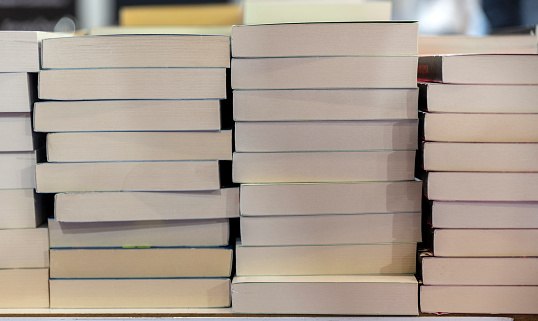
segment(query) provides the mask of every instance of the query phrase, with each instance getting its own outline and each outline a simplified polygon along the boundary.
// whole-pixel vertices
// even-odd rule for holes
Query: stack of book
[[[536,302],[538,295],[538,164],[538,73],[538,55],[485,55],[456,55],[421,57],[419,61],[419,78],[434,82],[421,84],[421,107],[424,111],[423,120],[423,154],[422,165],[427,174],[426,193],[430,206],[429,222],[432,227],[433,255],[425,256],[422,261],[423,285],[421,289],[421,311],[427,313],[445,312],[458,313],[538,313]]]
[[[39,77],[39,97],[44,101],[35,104],[35,131],[46,132],[47,161],[36,165],[37,192],[55,194],[55,218],[49,220],[51,249],[50,304],[52,308],[187,308],[226,307],[230,305],[230,279],[232,264],[232,250],[229,246],[229,218],[238,216],[238,188],[221,188],[218,160],[232,160],[232,130],[221,130],[220,100],[226,98],[226,69],[229,65],[229,36],[138,35],[134,36],[94,36],[51,39],[43,41],[42,68]]]
[[[36,149],[40,147],[39,140],[32,134],[32,108],[35,97],[37,73],[39,69],[39,46],[41,38],[54,35],[48,33],[32,32],[0,32],[0,210],[0,308],[41,308],[49,306],[48,281],[49,266],[48,233],[46,225],[42,225],[46,216],[39,206],[40,201],[35,198],[34,190],[35,186],[34,169],[36,162]]]
[[[242,26],[232,28],[232,87],[234,91],[235,149],[233,160],[233,181],[241,184],[241,240],[236,249],[236,275],[232,283],[233,311],[241,313],[368,314],[386,314],[412,315],[418,313],[418,285],[414,276],[416,245],[420,240],[420,215],[421,182],[413,180],[418,124],[417,114],[418,92],[416,84],[417,50],[417,23],[306,23]]]

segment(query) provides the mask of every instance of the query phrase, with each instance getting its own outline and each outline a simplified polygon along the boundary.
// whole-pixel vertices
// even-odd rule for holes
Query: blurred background
[[[239,1],[213,0],[184,1],[172,0],[0,0],[0,30],[23,30],[58,31],[89,30],[100,27],[121,25],[126,26],[136,26],[135,15],[147,17],[154,14],[155,6],[162,6],[161,19],[157,15],[157,21],[152,24],[167,25],[188,25],[194,22],[168,19],[177,12],[170,11],[173,5],[173,10],[181,7],[231,5],[242,9],[243,3]],[[460,35],[481,36],[489,34],[527,32],[535,29],[538,22],[538,0],[396,0],[388,1],[368,1],[388,3],[392,20],[419,20],[419,35]],[[227,24],[226,21],[215,20],[215,25]],[[308,0],[294,0],[295,2],[308,3]],[[140,26],[148,26],[147,22],[140,22]],[[232,24],[238,24],[244,21],[232,21]],[[320,3],[322,0],[313,0],[312,3]],[[250,0],[247,2],[255,2],[263,0]],[[344,0],[349,3],[358,1]],[[128,11],[135,7],[136,11]]]

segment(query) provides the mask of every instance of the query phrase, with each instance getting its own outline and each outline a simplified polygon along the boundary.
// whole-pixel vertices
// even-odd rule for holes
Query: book
[[[469,256],[474,257],[491,257],[538,256],[538,229],[435,229],[433,236],[433,251],[435,256],[465,257]]]
[[[283,122],[235,122],[235,152],[288,152],[311,151],[348,151],[371,150],[417,150],[418,120],[369,120],[365,121],[307,121],[293,122],[289,121]]]
[[[445,83],[480,84],[538,84],[538,75],[534,72],[538,67],[538,55],[534,54],[486,54],[474,55],[471,54],[467,55],[452,55],[430,56],[423,56],[419,58],[418,79],[428,81],[437,81]]]
[[[235,90],[233,94],[233,113],[235,121],[291,121],[314,120],[358,120],[399,119],[412,119],[417,118],[418,89],[414,89],[347,89],[341,90],[337,89],[327,90]]]
[[[236,276],[301,275],[345,275],[368,274],[413,274],[416,270],[416,243],[391,243],[336,245],[290,246],[244,246],[237,242],[235,253],[236,257]]]
[[[49,308],[49,289],[48,285],[49,279],[49,268],[26,268],[24,269],[0,269],[0,284],[2,284],[0,291],[0,308],[5,309]]]
[[[490,286],[499,285],[538,285],[538,274],[534,272],[538,271],[538,258],[534,257],[483,257],[479,258],[465,257],[426,257],[422,259],[422,276],[423,284],[428,285],[486,285]]]
[[[242,7],[238,4],[220,4],[214,3],[212,4],[190,5],[164,5],[122,6],[119,12],[119,24],[122,26],[152,26],[175,25],[195,25],[199,26],[212,25],[233,25],[242,24]]]
[[[38,193],[82,192],[101,191],[174,191],[197,190],[214,190],[220,188],[218,161],[150,161],[148,162],[110,162],[76,163],[37,163],[35,172],[37,185],[36,189]]]
[[[363,22],[339,22],[280,24],[266,24],[233,26],[232,31],[232,57],[295,57],[348,56],[417,56],[417,40],[418,24],[413,22]],[[354,19],[350,21],[358,21],[361,19]]]
[[[538,228],[538,217],[536,214],[538,210],[538,202],[479,202],[467,201],[463,202],[455,201],[433,201],[431,207],[431,223],[434,228]]]
[[[0,152],[0,189],[12,189],[27,188],[31,189],[36,187],[35,172],[36,158],[36,154],[33,150],[32,152]]]
[[[33,83],[35,78],[33,74],[19,72],[21,73],[12,73],[0,72],[0,112],[17,113],[24,113],[31,112],[34,99],[34,90],[32,90]]]
[[[34,131],[39,132],[103,131],[180,131],[217,130],[221,129],[219,100],[213,99],[206,99],[202,100],[109,100],[87,101],[45,101],[35,103],[34,112]]]
[[[177,192],[106,192],[84,193],[60,193],[55,195],[55,218],[62,222],[100,222],[123,221],[143,221],[159,219],[164,220],[180,220],[230,218],[239,217],[239,188],[222,188],[213,191]]]
[[[220,67],[225,68],[230,66],[230,60],[229,56],[230,48],[229,36],[201,35],[147,35],[113,35],[68,37],[48,39],[44,40],[42,46],[42,69],[111,68],[164,67]]]
[[[32,131],[31,114],[29,113],[0,113],[0,152],[27,151],[34,151],[34,143]]]
[[[538,113],[538,108],[535,103],[538,98],[538,86],[534,85],[503,85],[495,84],[491,85],[469,84],[419,83],[419,108],[433,113],[437,112],[444,113],[494,113],[499,114],[534,113]]]
[[[81,278],[88,279],[111,278],[145,278],[212,277],[230,277],[232,265],[232,249],[223,247],[219,248],[166,248],[106,249],[50,249],[50,278]]]
[[[36,228],[44,222],[46,218],[46,211],[41,210],[36,202],[36,200],[33,188],[22,188],[20,189],[0,189],[0,201],[2,214],[0,216],[0,229],[11,229]]]
[[[349,244],[378,243],[395,243],[421,242],[420,222],[421,216],[420,212],[409,213],[365,214],[333,215],[335,214],[304,216],[271,216],[241,217],[240,222],[242,245],[247,246],[270,246],[293,245],[326,245]]]
[[[264,183],[307,182],[341,182],[376,181],[414,180],[414,169],[415,151],[363,151],[359,152],[298,152],[276,153],[233,153],[233,181],[237,183]]]
[[[106,161],[158,161],[181,160],[232,160],[232,134],[231,130],[221,131],[171,132],[81,132],[59,133],[49,133],[46,138],[47,162],[83,162]]]
[[[65,69],[43,70],[39,73],[39,98],[49,100],[95,100],[118,99],[226,99],[226,68],[128,68],[114,69],[106,68],[104,69]]]
[[[241,184],[241,216],[249,216],[294,215],[352,214],[371,213],[408,212],[421,212],[422,181],[393,181],[391,182],[325,183],[307,184],[290,183],[286,184]]]
[[[365,275],[341,275],[325,276],[250,276],[234,277],[232,284],[232,308],[235,313],[278,314],[349,314],[372,315],[418,315],[418,284],[414,276],[402,275],[393,276]]]
[[[538,182],[538,173],[532,173],[472,172],[429,172],[425,191],[429,200],[464,201],[538,201],[538,192],[533,188]]]
[[[59,222],[55,219],[49,219],[50,248],[93,248],[126,247],[194,247],[227,246],[229,241],[230,228],[228,219],[171,220],[162,220],[154,218],[153,220],[129,222]]]
[[[48,32],[32,31],[2,31],[0,34],[0,41],[2,44],[0,51],[0,69],[3,72],[20,72],[24,73],[29,72],[38,72],[40,69],[40,48],[42,40],[46,38],[67,36],[65,34]]]
[[[538,53],[537,39],[536,35],[530,34],[497,35],[479,36],[451,35],[433,36],[422,36],[418,37],[418,50],[420,55],[462,54],[534,54]]]
[[[534,314],[538,313],[538,308],[535,299],[538,295],[538,286],[456,286],[452,285],[446,286],[432,285],[432,286],[420,286],[420,305],[422,313],[459,313],[506,314]]]
[[[18,229],[6,229],[0,230],[0,256],[2,259],[0,262],[0,269],[23,268],[48,268],[49,264],[49,245],[48,230],[46,225],[42,225],[38,228]]]
[[[416,74],[417,62],[417,57],[409,56],[384,57],[380,56],[348,56],[344,57],[324,57],[260,58],[247,59],[233,58],[231,64],[231,88],[236,89],[333,89],[356,88],[416,88],[417,84]]]
[[[391,2],[387,1],[366,2],[362,1],[261,1],[257,0],[255,1],[245,1],[243,9],[243,23],[246,25],[280,23],[315,22],[334,21],[386,21],[391,19],[391,10],[392,6]]]
[[[460,171],[483,172],[538,172],[538,162],[535,161],[538,157],[538,144],[534,143],[475,143],[425,142],[423,145],[423,168],[427,171]]]
[[[445,113],[424,113],[423,119],[424,139],[428,141],[471,142],[534,142],[538,142],[538,131],[534,130],[538,122],[538,114],[491,114]]]
[[[230,278],[166,278],[158,279],[50,279],[50,308],[57,308],[172,308],[176,307],[191,308],[230,307]]]

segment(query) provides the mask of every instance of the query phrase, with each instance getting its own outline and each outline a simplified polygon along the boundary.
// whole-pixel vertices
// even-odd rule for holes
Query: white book
[[[26,313],[33,311],[26,309],[49,308],[49,268],[25,268],[23,269],[0,269],[0,284],[3,284],[0,288],[0,309],[25,309]]]
[[[0,113],[0,152],[11,151],[34,151],[34,146],[33,133],[32,129],[31,114],[29,113]]]
[[[35,171],[36,161],[36,153],[32,151],[33,152],[0,152],[0,189],[14,189],[25,188],[32,189],[36,187]]]
[[[23,189],[0,189],[0,206],[1,210],[0,221],[0,229],[10,229],[31,228],[35,228],[43,223],[46,219],[47,212],[41,209],[38,203],[41,201],[35,193],[33,188],[25,188]]]
[[[0,256],[2,259],[0,262],[0,269],[7,268],[45,268],[49,267],[49,244],[48,229],[45,224],[37,228],[19,229],[8,229],[0,230]]]
[[[31,112],[34,99],[34,75],[27,73],[8,73],[0,72],[0,112],[18,113],[23,112]]]

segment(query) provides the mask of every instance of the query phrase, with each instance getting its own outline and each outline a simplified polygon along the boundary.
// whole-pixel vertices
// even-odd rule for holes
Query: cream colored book
[[[480,258],[464,257],[424,257],[422,260],[422,274],[423,284],[428,285],[534,285],[538,285],[538,257],[484,257]]]
[[[0,284],[2,284],[0,291],[0,309],[26,309],[49,308],[49,268],[26,268],[24,269],[0,269]],[[32,310],[27,310],[28,314]]]
[[[42,70],[39,75],[39,98],[53,100],[96,100],[119,99],[226,99],[226,68],[129,68],[113,69],[104,69],[70,69]]]
[[[229,242],[230,228],[228,219],[178,220],[152,220],[132,222],[84,222],[80,223],[64,222],[59,222],[55,219],[49,219],[49,235],[51,248],[123,247],[191,247],[226,246]]]
[[[422,181],[399,181],[397,182],[366,182],[348,183],[260,184],[241,184],[241,216],[299,215],[348,214],[402,212],[421,212]]]
[[[300,275],[344,275],[367,274],[413,274],[416,270],[416,243],[384,243],[337,245],[289,246],[242,246],[239,242],[236,247],[236,276]]]
[[[232,265],[232,249],[223,247],[219,248],[161,248],[109,249],[51,249],[50,256],[50,278],[97,278],[167,278],[190,277],[230,277]]]
[[[433,36],[422,36],[418,37],[418,50],[420,55],[462,54],[534,54],[538,53],[537,39],[536,35],[530,33],[526,35],[513,34],[515,35],[494,35],[477,37],[475,36],[453,35]]]
[[[226,307],[230,306],[230,278],[175,278],[169,279],[50,279],[50,308],[183,308],[193,308]]]
[[[38,132],[107,131],[183,131],[206,130],[217,130],[221,129],[219,99],[208,100],[110,100],[88,101],[48,101],[35,103],[34,112],[34,130]]]
[[[36,172],[37,192],[42,193],[113,191],[175,191],[198,190],[215,190],[220,188],[218,161],[150,161],[148,162],[116,162],[70,163],[41,163],[36,166]]]
[[[348,56],[344,57],[328,57],[262,58],[243,59],[233,57],[231,65],[231,88],[236,89],[333,89],[356,88],[416,88],[417,84],[416,72],[417,64],[417,57],[409,56],[394,57],[372,56]]]
[[[464,257],[508,257],[527,256],[531,257],[538,256],[538,229],[435,229],[433,236],[433,251],[435,256]]]
[[[234,26],[232,30],[232,57],[305,57],[312,56],[316,57],[325,56],[417,56],[417,40],[418,24],[413,22],[362,22],[301,23],[289,24],[266,24]],[[359,21],[359,18],[352,21]]]
[[[260,122],[235,122],[235,152],[289,152],[312,151],[348,151],[371,150],[417,150],[418,119],[414,120],[388,120],[344,121]]]
[[[415,243],[421,241],[420,221],[420,212],[414,213],[365,214],[345,215],[279,216],[241,217],[240,224],[242,245],[247,246],[270,246],[293,245],[327,245],[372,243],[411,242]]]
[[[291,121],[314,120],[370,120],[391,119],[413,119],[417,117],[418,89],[365,89],[301,90],[235,90],[233,94],[233,113],[235,121]]]
[[[535,299],[538,297],[538,286],[471,286],[467,285],[461,286],[437,286],[420,286],[420,302],[421,312],[426,313],[437,313],[442,311],[444,313],[470,313],[493,314],[538,314],[538,306]]]
[[[34,78],[30,73],[8,73],[0,72],[0,112],[14,112],[18,113],[23,112],[31,112],[34,98],[34,91],[31,87],[35,86],[33,82]]]
[[[433,201],[431,206],[432,216],[431,224],[436,228],[538,228],[538,202],[479,202],[467,201],[463,202],[455,201]]]
[[[229,57],[230,47],[229,36],[199,35],[147,35],[113,35],[68,37],[43,40],[42,48],[42,69],[111,68],[184,67],[230,67],[230,61]]]
[[[232,130],[221,131],[171,132],[82,132],[60,133],[48,133],[46,142],[48,162],[83,162],[106,161],[159,161],[182,160],[232,160]]]
[[[35,171],[36,161],[36,154],[33,150],[32,152],[0,152],[0,189],[15,189],[24,188],[32,189],[36,187]]]
[[[364,315],[418,315],[418,283],[414,276],[406,275],[387,276],[371,275],[336,275],[332,276],[266,276],[234,277],[232,285],[233,312],[238,313],[287,314],[341,314]]]
[[[0,256],[2,259],[0,262],[0,269],[23,268],[47,268],[49,265],[49,245],[48,230],[46,224],[37,228],[19,229],[8,229],[0,230]]]
[[[39,198],[34,194],[34,188],[22,188],[20,189],[0,189],[0,202],[1,206],[0,225],[0,229],[10,229],[31,228],[35,228],[40,225],[45,221],[46,211],[41,210],[36,202],[39,202]]]
[[[426,142],[423,146],[423,168],[427,171],[455,171],[488,172],[538,172],[538,143],[462,143],[440,142]]]
[[[225,188],[211,191],[173,192],[110,192],[82,193],[60,193],[55,195],[55,219],[64,222],[101,222],[124,221],[143,221],[159,219],[164,220],[180,220],[230,218],[239,216],[239,188]]]
[[[535,187],[538,183],[538,173],[525,173],[521,172],[517,173],[487,172],[430,172],[427,178],[426,191],[427,197],[431,200],[460,201],[538,201],[538,191]]]
[[[273,153],[234,153],[233,160],[233,181],[239,183],[275,183],[298,182],[342,182],[377,181],[414,180],[414,169],[415,151],[365,151],[361,152],[317,152]]]
[[[25,151],[34,151],[34,144],[32,131],[31,114],[29,113],[0,113],[0,152]]]
[[[536,125],[538,122],[538,114],[489,114],[443,113],[426,113],[424,116],[424,140],[429,141],[466,142],[521,142],[525,143],[534,142],[538,142],[538,131],[536,131]]]

